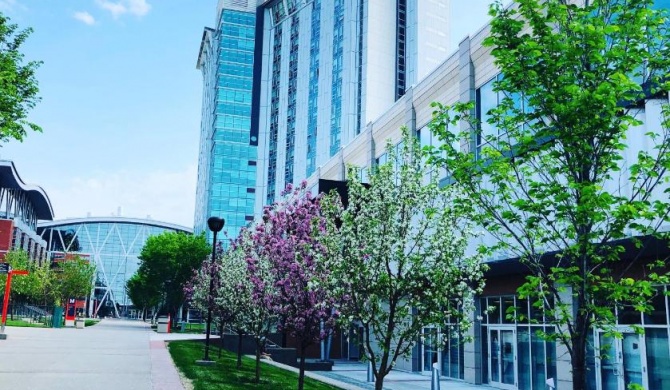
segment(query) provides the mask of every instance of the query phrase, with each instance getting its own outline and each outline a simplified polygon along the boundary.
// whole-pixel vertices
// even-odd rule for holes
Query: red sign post
[[[5,291],[4,295],[1,324],[0,331],[0,340],[6,339],[5,329],[7,316],[7,311],[9,303],[9,299],[11,288],[12,275],[27,275],[29,271],[23,270],[12,270],[10,266],[8,273],[5,287]]]

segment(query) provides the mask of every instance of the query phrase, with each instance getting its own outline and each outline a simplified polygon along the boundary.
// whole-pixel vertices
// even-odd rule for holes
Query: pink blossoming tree
[[[264,257],[269,259],[274,282],[275,294],[271,295],[270,306],[279,319],[277,330],[286,332],[297,340],[298,354],[300,358],[298,390],[302,390],[304,385],[305,352],[308,347],[325,339],[333,329],[335,318],[335,302],[333,292],[327,283],[330,277],[325,261],[336,248],[333,237],[329,236],[328,226],[333,223],[323,215],[320,205],[321,196],[313,196],[304,183],[294,188],[289,185],[283,194],[284,200],[276,203],[264,210],[262,229],[258,229],[255,241]]]

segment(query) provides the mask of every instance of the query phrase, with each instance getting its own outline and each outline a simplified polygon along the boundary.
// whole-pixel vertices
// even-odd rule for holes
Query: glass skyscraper
[[[203,76],[203,95],[199,161],[194,230],[198,233],[204,231],[211,237],[206,221],[211,216],[223,217],[226,222],[224,229],[231,237],[236,237],[241,228],[253,220],[257,170],[257,137],[250,133],[254,54],[255,20],[255,3],[238,0],[219,0],[216,29],[205,28],[197,65]]]

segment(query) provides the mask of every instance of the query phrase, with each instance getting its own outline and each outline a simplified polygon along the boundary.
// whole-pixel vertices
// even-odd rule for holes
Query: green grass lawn
[[[235,354],[224,350],[221,358],[218,358],[218,348],[210,348],[210,356],[216,361],[216,365],[206,366],[196,365],[195,361],[203,358],[204,350],[204,345],[202,341],[173,341],[168,344],[168,348],[175,364],[194,385],[194,390],[208,390],[263,389],[297,389],[298,374],[275,367],[261,363],[261,383],[257,384],[253,383],[255,376],[255,360],[243,356],[242,368],[238,370],[236,366],[237,358]],[[310,378],[305,378],[305,390],[332,390],[337,388],[314,380]]]
[[[85,327],[87,327],[95,325],[101,321],[97,320],[91,319],[86,319],[85,322]]]
[[[171,332],[173,333],[184,333],[197,334],[201,334],[205,333],[206,325],[207,324],[201,323],[203,324],[195,323],[187,323],[183,332],[181,331],[181,327],[180,324],[171,327]]]
[[[46,326],[42,323],[31,323],[26,321],[20,320],[13,320],[7,319],[6,326],[21,327],[44,327]]]

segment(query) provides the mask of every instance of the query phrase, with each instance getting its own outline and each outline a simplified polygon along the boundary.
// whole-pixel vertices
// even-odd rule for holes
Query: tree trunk
[[[583,354],[580,350],[579,352],[576,348],[573,353],[572,360],[572,372],[573,390],[583,390],[587,387],[585,386],[586,380],[586,372],[584,368],[584,364],[585,360]]]
[[[383,382],[387,373],[386,366],[387,368],[389,357],[389,352],[383,352],[381,361],[380,365],[375,376],[375,390],[382,390],[383,386]]]
[[[303,345],[301,345],[300,354],[299,376],[298,381],[298,390],[303,390],[304,388],[305,365],[305,349]]]
[[[238,332],[238,339],[237,358],[237,369],[241,368],[242,364],[242,349],[243,333],[239,331]]]
[[[255,383],[259,384],[260,380],[260,364],[261,348],[260,344],[257,344],[256,349],[256,360],[255,379]]]
[[[381,369],[376,376],[375,374],[375,390],[382,390],[383,388],[383,383],[384,377],[382,374]]]
[[[572,374],[573,390],[585,390],[586,388],[587,377],[586,372],[586,348],[588,325],[585,325],[586,319],[582,314],[577,314],[575,328],[577,331],[572,338],[572,353],[571,358]]]

